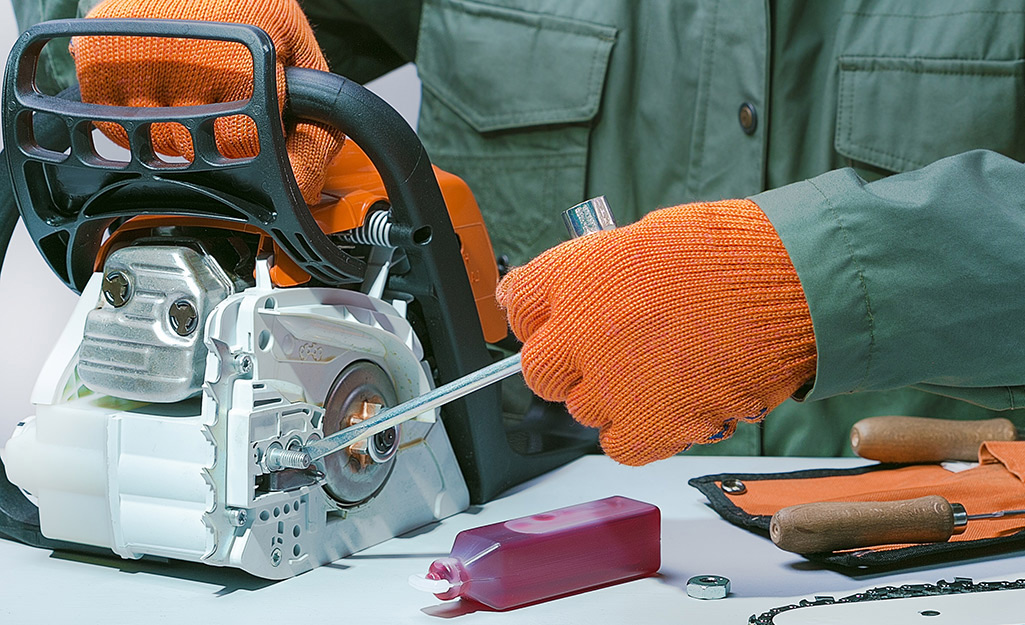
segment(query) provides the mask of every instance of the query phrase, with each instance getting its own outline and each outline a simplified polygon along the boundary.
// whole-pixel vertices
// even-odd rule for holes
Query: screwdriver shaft
[[[983,513],[967,515],[966,519],[970,521],[973,520],[992,519],[1001,518],[1007,516],[1016,516],[1025,514],[1025,509],[1019,509],[1015,510],[1007,510],[988,513]]]
[[[344,429],[321,440],[308,444],[305,449],[313,461],[367,439],[382,431],[460,398],[466,395],[521,371],[521,354],[516,354],[473,372],[408,401],[383,411],[373,417]]]

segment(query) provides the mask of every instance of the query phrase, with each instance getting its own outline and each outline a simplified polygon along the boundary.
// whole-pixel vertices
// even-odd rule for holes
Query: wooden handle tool
[[[860,420],[851,429],[851,445],[854,452],[861,457],[884,462],[907,463],[924,463],[956,460],[977,461],[980,444],[986,441],[1018,441],[1018,431],[1009,419],[997,418],[979,421],[961,421],[915,417],[895,416],[879,416]]]
[[[1025,510],[1010,510],[969,515],[962,504],[949,502],[937,494],[914,499],[885,502],[822,502],[796,505],[781,509],[771,518],[769,530],[772,541],[782,549],[801,554],[820,553],[855,548],[890,544],[944,542],[954,535],[962,533],[969,521],[1025,514]]]

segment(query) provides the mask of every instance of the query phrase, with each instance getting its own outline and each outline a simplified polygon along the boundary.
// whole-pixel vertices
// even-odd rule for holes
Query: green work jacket
[[[479,201],[498,253],[518,264],[564,238],[558,212],[590,196],[606,194],[621,223],[632,222],[651,209],[686,202],[750,196],[768,215],[790,253],[808,299],[816,336],[819,364],[814,382],[767,417],[764,425],[742,424],[733,438],[704,450],[726,454],[825,455],[848,454],[847,433],[855,420],[880,413],[975,419],[999,413],[1025,425],[1025,369],[1025,165],[1025,5],[1019,0],[738,1],[731,0],[304,0],[304,5],[334,71],[364,82],[410,60],[416,63],[423,87],[418,131],[434,163],[465,178]],[[22,24],[72,14],[92,0],[14,0]],[[49,61],[57,80],[68,80],[66,58]]]

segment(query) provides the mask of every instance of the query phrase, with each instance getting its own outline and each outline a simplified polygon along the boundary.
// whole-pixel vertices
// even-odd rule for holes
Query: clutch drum
[[[325,476],[324,488],[338,504],[348,507],[358,505],[372,498],[386,482],[393,468],[399,443],[397,427],[379,433],[365,442],[326,456],[316,463]],[[381,367],[368,361],[358,361],[345,368],[334,381],[327,395],[323,420],[323,433],[325,437],[368,418],[384,408],[397,404],[397,394],[389,377]]]

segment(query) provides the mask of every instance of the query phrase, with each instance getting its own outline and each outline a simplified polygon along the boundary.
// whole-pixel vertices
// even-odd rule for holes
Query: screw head
[[[198,314],[194,305],[188,300],[182,299],[172,303],[169,313],[170,324],[173,330],[180,336],[187,336],[193,333],[196,329],[198,325]]]
[[[245,375],[251,372],[253,368],[253,362],[252,357],[247,354],[241,354],[236,356],[234,362],[236,370],[239,374]]]
[[[247,523],[248,517],[246,510],[237,508],[228,510],[229,521],[236,527],[242,527]]]
[[[282,558],[282,554],[280,548],[276,548],[271,552],[270,557],[272,566],[277,567],[280,563]]]
[[[102,291],[104,298],[108,303],[116,308],[122,307],[129,301],[131,294],[131,284],[127,275],[121,271],[111,271],[104,276],[102,286]]]

